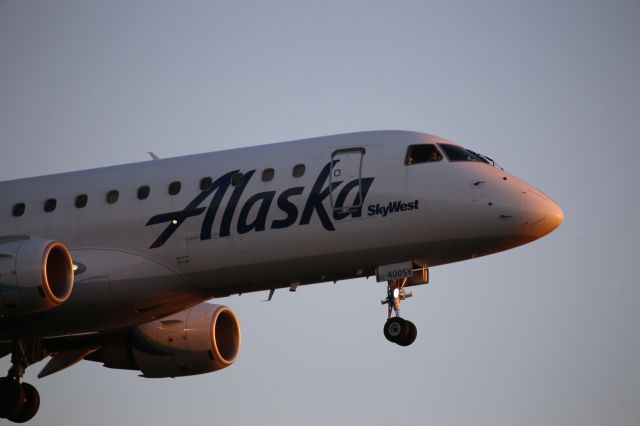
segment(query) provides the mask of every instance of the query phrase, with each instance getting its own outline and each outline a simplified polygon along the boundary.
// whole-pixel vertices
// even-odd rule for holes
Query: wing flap
[[[96,351],[100,347],[92,347],[88,348],[83,348],[60,352],[52,356],[51,359],[40,372],[37,377],[42,378],[50,375],[72,366],[81,361],[87,356]]]

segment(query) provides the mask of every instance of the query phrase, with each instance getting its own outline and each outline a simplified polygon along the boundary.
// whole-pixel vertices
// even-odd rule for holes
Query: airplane
[[[268,291],[268,301],[277,289],[295,290],[304,285],[373,276],[386,286],[384,335],[390,342],[407,347],[417,338],[417,326],[400,316],[400,303],[412,296],[409,287],[428,283],[430,267],[481,257],[529,243],[550,233],[564,221],[562,209],[539,189],[502,169],[490,158],[433,135],[407,131],[365,131],[171,158],[72,172],[0,182],[0,358],[11,355],[11,367],[6,377],[0,378],[0,416],[14,422],[26,422],[38,412],[40,397],[35,387],[22,381],[27,367],[50,357],[38,378],[48,376],[84,360],[99,362],[108,368],[140,371],[143,377],[178,377],[212,372],[228,367],[237,359],[242,341],[239,320],[230,308],[207,301],[249,292]]]

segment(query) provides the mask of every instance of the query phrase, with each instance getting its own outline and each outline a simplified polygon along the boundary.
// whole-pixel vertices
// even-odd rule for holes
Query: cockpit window
[[[437,144],[442,149],[449,160],[453,162],[459,161],[482,162],[488,164],[497,168],[502,169],[494,160],[487,156],[477,153],[473,151],[456,145],[446,144]]]
[[[451,145],[440,143],[442,144],[438,144],[445,154],[450,161],[476,161],[489,164],[489,162],[481,155],[474,152],[470,150],[457,145]]]
[[[442,155],[435,145],[429,144],[421,144],[419,145],[412,145],[408,148],[405,162],[407,166],[408,165],[431,162],[436,162],[441,161],[443,157]]]
[[[444,152],[448,159],[453,162],[458,161],[471,161],[482,162],[489,163],[478,155],[471,151],[464,148],[460,146],[447,144],[439,144],[439,146]]]

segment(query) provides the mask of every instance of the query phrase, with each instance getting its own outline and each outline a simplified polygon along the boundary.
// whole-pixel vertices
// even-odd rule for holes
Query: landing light
[[[78,265],[74,263],[72,268],[74,272],[77,271],[78,267]]]
[[[395,288],[393,291],[393,296],[394,298],[398,298],[399,297],[399,293],[400,293],[398,288]]]
[[[171,223],[174,225],[177,225],[178,221],[175,219],[173,220],[172,221]]]

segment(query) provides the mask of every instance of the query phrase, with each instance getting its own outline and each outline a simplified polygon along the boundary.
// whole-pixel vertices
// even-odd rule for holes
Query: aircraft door
[[[331,157],[332,165],[330,176],[330,182],[331,188],[337,188],[330,192],[331,205],[335,213],[346,213],[361,209],[363,204],[362,183],[362,166],[364,158],[365,149],[361,147],[339,149],[333,152]]]

